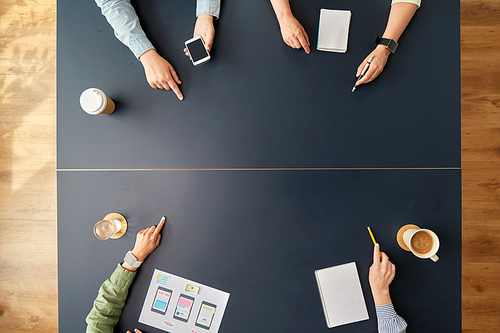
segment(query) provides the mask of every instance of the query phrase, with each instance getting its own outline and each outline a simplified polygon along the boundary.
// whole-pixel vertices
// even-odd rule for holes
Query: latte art
[[[421,254],[425,254],[431,252],[433,248],[434,244],[434,242],[432,236],[428,233],[424,231],[420,231],[416,233],[412,237],[411,241],[411,245],[413,249],[417,252]]]

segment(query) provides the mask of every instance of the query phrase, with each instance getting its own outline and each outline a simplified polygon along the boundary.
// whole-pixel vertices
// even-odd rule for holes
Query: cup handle
[[[437,262],[439,259],[440,258],[436,255],[434,255],[429,258],[435,262]]]

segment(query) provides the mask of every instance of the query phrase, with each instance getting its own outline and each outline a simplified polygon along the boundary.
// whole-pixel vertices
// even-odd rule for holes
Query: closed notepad
[[[321,9],[320,14],[317,49],[323,51],[345,53],[347,50],[348,36],[351,16],[351,12],[346,10],[337,10]]]
[[[316,278],[322,303],[327,325],[330,328],[369,319],[367,310],[355,262],[345,264],[315,271]]]

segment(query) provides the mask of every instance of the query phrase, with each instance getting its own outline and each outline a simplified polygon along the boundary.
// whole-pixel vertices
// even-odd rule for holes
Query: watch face
[[[392,53],[396,53],[395,52],[398,46],[398,43],[392,39],[390,39],[388,44],[387,46]]]
[[[126,255],[124,260],[129,266],[134,267],[135,263],[136,265],[136,260],[132,254],[129,251]]]

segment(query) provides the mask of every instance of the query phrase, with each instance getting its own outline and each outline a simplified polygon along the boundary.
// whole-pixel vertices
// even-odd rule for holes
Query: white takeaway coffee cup
[[[107,97],[103,91],[97,88],[87,88],[80,96],[80,105],[84,111],[91,115],[97,115],[101,114],[108,115],[112,113],[115,109],[115,105],[113,101],[108,97]]]

